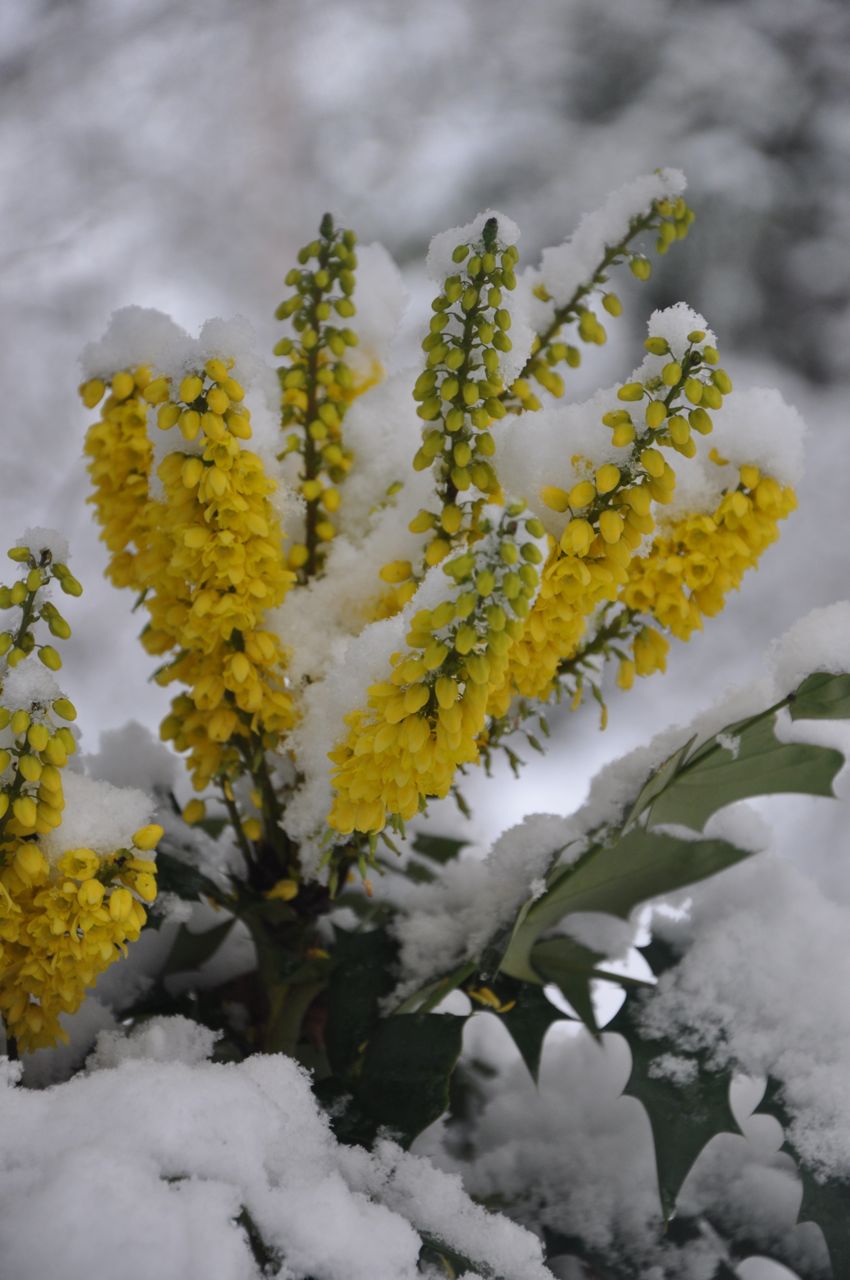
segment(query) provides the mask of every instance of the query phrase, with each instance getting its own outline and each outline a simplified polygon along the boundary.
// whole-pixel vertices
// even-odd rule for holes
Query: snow
[[[129,847],[134,833],[149,822],[154,806],[149,796],[136,788],[121,787],[65,769],[63,776],[64,806],[61,825],[41,837],[40,845],[48,859],[57,860],[67,849],[89,848],[101,855],[110,854],[120,848]],[[146,858],[156,857],[154,853],[145,853]]]
[[[62,696],[62,692],[53,674],[35,658],[20,662],[16,667],[2,671],[2,693],[3,705],[12,709],[26,709],[32,712],[35,707],[48,708],[52,702]]]
[[[197,359],[197,343],[171,317],[155,309],[133,305],[114,311],[102,339],[85,345],[80,360],[84,380],[96,378],[109,379],[116,371],[148,365],[164,375],[174,377],[195,366]]]
[[[94,1049],[86,1061],[86,1070],[91,1071],[120,1066],[124,1061],[143,1060],[164,1063],[183,1063],[190,1066],[204,1062],[212,1056],[215,1043],[221,1034],[188,1018],[178,1015],[154,1017],[140,1023],[128,1033],[121,1030],[102,1031],[98,1034]]]
[[[27,547],[37,555],[44,550],[50,551],[52,561],[67,564],[69,556],[69,546],[67,538],[61,533],[49,528],[34,527],[26,529],[21,537],[14,543],[18,547]]]
[[[850,672],[850,602],[841,601],[834,604],[814,610],[797,621],[773,646],[770,656],[777,692],[780,697],[794,689],[810,672],[821,671],[837,673]]]
[[[280,1251],[288,1280],[320,1275],[323,1280],[415,1280],[420,1241],[414,1227],[437,1231],[446,1242],[491,1270],[523,1280],[547,1280],[539,1243],[524,1230],[473,1205],[455,1179],[386,1142],[373,1153],[337,1146],[312,1096],[305,1072],[281,1055],[257,1056],[240,1064],[211,1064],[199,1060],[205,1033],[182,1019],[160,1019],[133,1032],[122,1049],[117,1033],[101,1036],[87,1073],[42,1092],[16,1090],[10,1069],[0,1095],[3,1150],[0,1160],[0,1241],[6,1272],[17,1280],[39,1280],[55,1274],[113,1280],[117,1257],[124,1280],[183,1280],[187,1276],[215,1276],[217,1280],[260,1280],[260,1273],[237,1217],[246,1209],[270,1251]]]
[[[347,353],[346,360],[356,371],[368,374],[374,361],[385,368],[392,362],[394,343],[403,314],[408,302],[408,291],[401,272],[390,254],[382,244],[374,242],[369,244],[358,244],[356,250],[358,262],[355,274],[356,282],[353,298],[356,308],[351,324],[358,336],[358,345]]]
[[[135,785],[149,792],[168,792],[175,787],[178,774],[178,761],[176,756],[154,736],[150,729],[136,721],[130,721],[121,728],[103,731],[100,736],[98,751],[81,756],[81,761],[89,775],[119,787]]]

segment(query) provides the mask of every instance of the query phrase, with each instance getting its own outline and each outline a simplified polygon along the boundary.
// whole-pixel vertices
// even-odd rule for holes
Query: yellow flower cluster
[[[68,850],[52,866],[38,845],[29,839],[7,836],[12,823],[0,835],[3,860],[0,870],[0,1010],[8,1036],[14,1037],[20,1050],[30,1052],[68,1038],[58,1019],[62,1013],[74,1013],[101,972],[126,951],[127,942],[136,940],[148,917],[140,899],[150,903],[156,896],[155,862],[138,854],[152,850],[162,835],[162,827],[152,825],[135,832],[133,846],[104,857],[87,848]]]
[[[543,487],[539,497],[548,508],[568,517],[558,545],[551,552],[543,574],[541,590],[518,642],[513,646],[503,686],[493,690],[489,711],[496,718],[506,713],[514,696],[545,699],[552,692],[561,664],[576,653],[590,618],[603,601],[615,599],[627,580],[629,562],[645,536],[654,530],[653,504],[669,504],[675,488],[675,474],[660,450],[665,446],[690,456],[694,451],[690,422],[684,420],[684,433],[679,431],[678,398],[684,393],[693,403],[699,400],[708,385],[697,375],[704,372],[704,354],[698,345],[706,335],[694,331],[683,362],[669,361],[658,376],[621,387],[618,398],[627,403],[647,399],[643,422],[635,422],[631,411],[622,408],[605,414],[603,422],[612,429],[617,447],[630,446],[630,455],[620,464],[606,463],[594,470],[586,465],[584,477],[567,490],[552,486]],[[653,337],[646,342],[652,354],[670,354],[666,340]],[[699,410],[698,431],[711,431],[711,419],[705,410]],[[723,394],[710,382],[713,403]]]
[[[280,603],[295,577],[284,565],[279,522],[269,499],[275,487],[258,456],[244,447],[252,432],[243,388],[232,373],[232,362],[212,357],[202,371],[188,373],[175,390],[166,376],[151,377],[140,388],[135,375],[116,373],[101,421],[90,432],[86,444],[99,516],[114,548],[134,546],[130,584],[144,592],[151,621],[141,638],[151,654],[177,653],[157,674],[161,684],[179,680],[190,688],[175,699],[160,731],[180,751],[189,751],[194,786],[201,790],[214,776],[239,770],[239,747],[252,734],[268,748],[294,723],[294,707],[282,677],[283,654],[278,637],[262,626],[263,614]],[[124,439],[115,435],[116,410],[128,394],[138,401],[132,417],[135,431],[141,403],[156,407],[157,425],[165,431],[177,427],[189,448],[168,453],[158,469],[164,500],[148,499],[140,512],[108,482],[109,448]],[[82,395],[90,404],[99,388],[86,383]]]
[[[445,573],[457,583],[457,594],[413,615],[407,638],[408,650],[393,655],[390,679],[369,687],[367,706],[346,716],[350,734],[331,754],[335,797],[328,824],[342,833],[381,831],[389,817],[413,818],[427,796],[446,796],[459,765],[476,761],[491,688],[502,683],[511,644],[518,635],[537,587],[543,529],[539,522],[524,515],[521,508],[508,507],[475,547],[443,565]]]
[[[152,378],[149,368],[141,367],[121,372],[114,376],[109,394],[102,408],[100,421],[89,429],[86,440],[88,467],[94,490],[89,500],[94,505],[103,540],[111,553],[106,573],[115,586],[144,590],[136,566],[136,549],[146,544],[150,513],[148,491],[153,452],[146,428],[148,406],[141,394]],[[92,379],[79,389],[86,408],[94,408],[102,401],[107,388],[101,379]]]
[[[702,625],[702,616],[715,616],[723,607],[728,591],[738,588],[745,572],[756,565],[763,551],[778,537],[778,523],[796,508],[794,489],[783,486],[751,465],[741,466],[739,486],[724,495],[713,514],[690,514],[661,530],[646,555],[634,557],[629,567],[628,580],[619,597],[624,605],[636,613],[652,615],[664,630],[685,641]],[[621,687],[629,688],[635,675],[648,675],[664,667],[665,640],[655,629],[646,626],[633,642],[633,660],[622,660],[618,677]]]
[[[138,899],[150,902],[156,896],[155,863],[138,855],[155,847],[163,829],[153,825],[138,830],[133,838],[134,850],[121,850],[103,859],[90,849],[68,850],[51,866],[37,841],[60,827],[65,803],[60,771],[77,747],[70,729],[56,720],[74,721],[75,706],[59,692],[52,677],[27,666],[37,659],[51,671],[61,668],[61,658],[52,646],[38,643],[34,629],[40,620],[61,640],[70,636],[70,627],[43,590],[53,578],[67,594],[79,595],[82,589],[65,565],[54,560],[50,548],[38,545],[14,547],[8,555],[21,566],[22,578],[11,587],[0,587],[0,608],[20,611],[15,631],[3,632],[4,669],[0,671],[0,811],[0,1011],[7,1033],[27,1052],[67,1038],[57,1021],[61,1012],[73,1012],[97,977],[137,936],[147,916]]]
[[[297,427],[287,438],[285,452],[301,455],[300,491],[306,503],[304,539],[290,546],[288,565],[305,577],[320,569],[325,547],[337,533],[333,518],[340,505],[339,485],[351,469],[352,456],[343,439],[341,427],[348,404],[381,377],[380,369],[358,380],[345,359],[347,351],[357,345],[357,336],[350,327],[329,323],[335,316],[344,321],[356,315],[353,299],[357,261],[354,233],[336,229],[329,214],[321,221],[319,238],[299,250],[298,265],[286,275],[285,284],[295,292],[277,308],[277,319],[290,320],[295,336],[282,338],[275,347],[275,355],[288,357],[288,364],[278,370],[282,391],[282,425]]]

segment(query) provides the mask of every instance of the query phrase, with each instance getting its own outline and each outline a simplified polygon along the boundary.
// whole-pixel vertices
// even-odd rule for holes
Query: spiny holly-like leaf
[[[216,902],[226,902],[226,896],[216,884],[190,863],[160,848],[156,857],[158,892],[170,892],[187,901],[198,900],[208,898]]]
[[[568,1016],[556,1007],[545,995],[541,987],[502,978],[494,987],[499,998],[505,1003],[514,1002],[507,1012],[497,1015],[512,1037],[533,1079],[537,1083],[544,1039],[549,1028],[555,1021],[568,1020]]]
[[[638,1031],[635,999],[628,994],[626,1000],[606,1029],[624,1036],[632,1054],[632,1071],[624,1092],[638,1099],[646,1110],[652,1129],[662,1210],[666,1219],[671,1218],[679,1191],[693,1164],[710,1139],[721,1132],[740,1132],[729,1105],[730,1073],[707,1070],[699,1055],[683,1055],[674,1042],[664,1039],[644,1039]],[[652,1068],[666,1054],[682,1060],[679,1079],[669,1073],[670,1062]]]
[[[392,968],[398,949],[382,929],[357,933],[336,929],[333,954],[336,964],[331,976],[327,992],[328,1014],[325,1041],[329,1061],[334,1072],[343,1078],[379,1020],[379,1003],[393,988]]]
[[[803,1194],[797,1222],[814,1222],[822,1232],[830,1259],[834,1280],[843,1280],[850,1272],[850,1179],[823,1179],[816,1177],[789,1137],[790,1117],[782,1097],[782,1085],[777,1081],[769,1078],[765,1093],[755,1114],[771,1114],[785,1129],[785,1140],[782,1149],[791,1155],[798,1167],[802,1183]]]
[[[201,932],[190,931],[184,923],[180,925],[172,947],[166,959],[161,972],[163,978],[176,973],[198,969],[213,956],[227,936],[236,920],[231,916],[220,924]]]
[[[696,739],[694,735],[684,745],[668,757],[657,770],[652,773],[641,789],[628,814],[624,826],[628,826],[633,821],[669,786],[680,770]]]
[[[752,852],[718,839],[686,839],[668,834],[633,828],[611,843],[594,845],[571,866],[564,869],[542,897],[533,902],[520,919],[501,964],[502,970],[512,976],[529,981],[540,981],[531,960],[531,950],[542,933],[573,912],[602,912],[627,919],[635,906],[650,899],[699,881],[749,856]]]
[[[850,718],[850,675],[818,672],[807,677],[797,689],[789,706],[790,715],[793,720],[802,719],[843,719]]]
[[[415,852],[422,855],[439,864],[443,865],[457,857],[460,852],[469,842],[446,836],[433,835],[424,833],[416,833],[413,838],[412,845]]]
[[[833,797],[833,781],[845,761],[842,752],[812,744],[780,742],[774,731],[775,711],[729,727],[701,748],[683,764],[663,792],[655,798],[650,809],[651,824],[678,823],[701,831],[709,817],[718,810],[739,800],[770,794],[803,794]]]
[[[590,985],[599,961],[603,958],[602,953],[594,952],[570,937],[559,937],[537,943],[532,950],[530,959],[532,966],[542,979],[556,984],[587,1028],[594,1036],[598,1036],[599,1030],[593,1006]]]
[[[377,1127],[389,1128],[406,1147],[419,1133],[443,1114],[448,1105],[450,1077],[460,1055],[465,1017],[430,1013],[397,1016],[382,1020],[377,1026],[366,1048],[362,1071],[354,1094],[364,1112],[372,1117]]]

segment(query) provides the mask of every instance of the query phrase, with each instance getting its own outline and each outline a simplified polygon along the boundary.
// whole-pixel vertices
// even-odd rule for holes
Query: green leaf
[[[362,1072],[354,1095],[365,1113],[371,1116],[377,1127],[388,1127],[406,1147],[414,1137],[442,1115],[448,1106],[450,1078],[460,1054],[465,1018],[449,1014],[430,1014],[394,1016],[379,1023],[366,1049]]]
[[[790,704],[790,715],[793,720],[804,719],[841,719],[850,718],[850,675],[818,672],[807,677],[797,689]]]
[[[545,995],[541,987],[501,978],[494,986],[495,993],[505,1002],[515,1000],[513,1007],[503,1014],[494,1014],[504,1025],[513,1039],[535,1083],[538,1077],[544,1039],[549,1028],[555,1021],[570,1020],[569,1016],[555,1006]]]
[[[172,947],[161,970],[161,977],[166,977],[179,972],[196,970],[212,957],[226,938],[236,919],[232,916],[220,924],[201,932],[191,932],[184,923],[180,925]]]
[[[751,853],[720,839],[701,839],[687,840],[677,836],[633,828],[612,843],[594,845],[572,865],[563,869],[547,891],[522,913],[501,964],[504,973],[532,982],[540,980],[531,960],[531,951],[539,936],[572,912],[602,912],[627,919],[635,906],[650,899],[699,881],[748,857]]]
[[[812,744],[779,742],[774,732],[775,714],[773,710],[770,715],[765,714],[729,727],[698,750],[692,758],[683,764],[676,775],[651,805],[650,822],[654,825],[665,823],[683,824],[695,830],[702,830],[709,817],[718,810],[739,800],[770,794],[805,794],[833,797],[833,781],[845,761],[841,752]],[[737,741],[735,751],[720,743],[727,735]]]
[[[786,1132],[783,1148],[796,1162],[801,1177],[803,1194],[797,1222],[814,1222],[821,1230],[829,1255],[835,1280],[843,1280],[850,1262],[850,1179],[817,1179],[789,1137],[790,1117],[782,1098],[782,1085],[774,1079],[769,1079],[764,1096],[755,1114],[769,1114],[776,1118]]]
[[[665,1220],[672,1216],[679,1190],[698,1156],[709,1141],[720,1132],[740,1132],[729,1104],[730,1075],[706,1069],[699,1056],[683,1054],[673,1041],[644,1039],[638,1031],[634,996],[627,995],[626,1001],[605,1030],[619,1033],[627,1040],[632,1056],[632,1069],[624,1093],[638,1099],[646,1110],[653,1133],[660,1198]],[[652,1066],[664,1053],[687,1059],[694,1072],[692,1079],[678,1082],[665,1075],[652,1075]]]
[[[158,891],[174,893],[182,899],[190,901],[209,898],[218,903],[224,903],[228,900],[223,890],[192,864],[160,848],[156,856]]]
[[[563,936],[537,943],[532,950],[530,959],[533,968],[545,980],[556,984],[589,1031],[595,1036],[599,1036],[599,1028],[594,1011],[590,987],[598,962],[603,958],[602,953],[594,952],[573,939]]]
[[[333,953],[335,964],[327,990],[328,1012],[325,1040],[330,1065],[336,1074],[343,1077],[357,1057],[379,1019],[379,1003],[393,988],[392,968],[396,959],[397,947],[382,929],[357,933],[336,929]]]
[[[624,827],[632,822],[668,787],[677,774],[696,740],[696,736],[692,736],[685,744],[666,759],[656,771],[651,774],[641,789],[625,820]]]
[[[450,837],[426,834],[418,832],[413,836],[412,845],[414,851],[441,865],[443,865],[457,857],[460,852],[470,842]]]

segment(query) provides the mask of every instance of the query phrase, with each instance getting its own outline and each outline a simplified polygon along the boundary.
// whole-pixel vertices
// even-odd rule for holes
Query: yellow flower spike
[[[154,850],[164,834],[164,828],[157,824],[149,824],[135,831],[132,837],[132,843],[134,847],[143,851]]]

